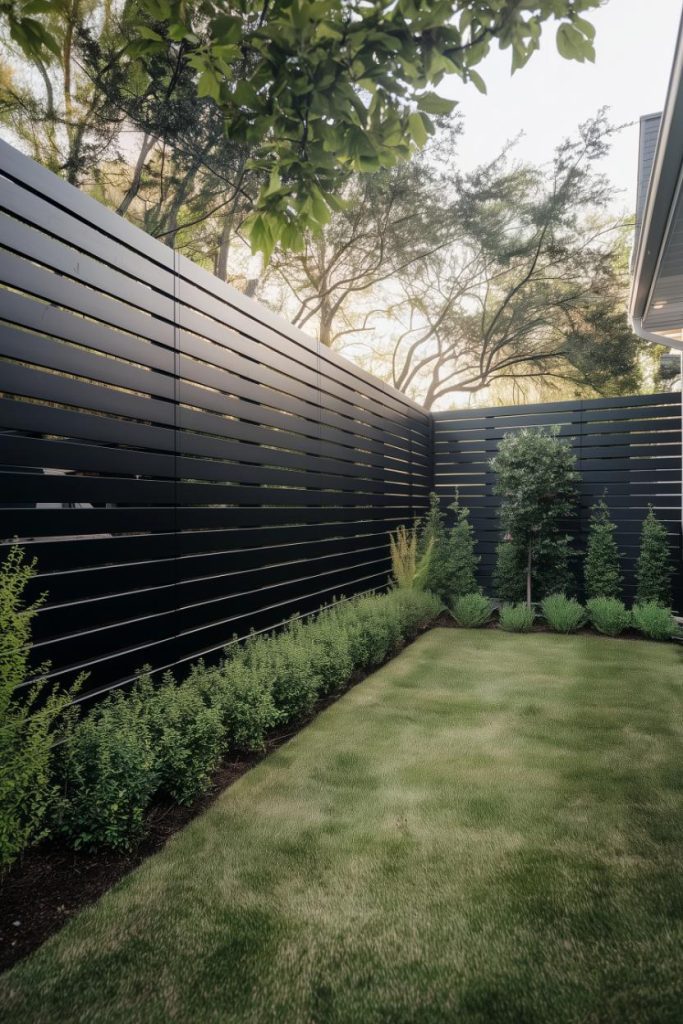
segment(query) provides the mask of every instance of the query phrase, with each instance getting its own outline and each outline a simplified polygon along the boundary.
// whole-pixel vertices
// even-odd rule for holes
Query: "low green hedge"
[[[144,673],[130,693],[109,696],[81,720],[72,709],[54,760],[54,773],[59,792],[52,814],[52,829],[75,848],[130,849],[144,833],[146,811],[155,797],[188,804],[208,787],[213,771],[227,752],[262,750],[268,729],[295,721],[309,714],[318,698],[338,691],[357,673],[379,665],[428,625],[441,611],[441,602],[430,593],[398,590],[382,595],[365,596],[338,603],[308,621],[294,620],[280,631],[269,635],[253,635],[244,643],[227,648],[223,661],[212,668],[197,662],[184,682],[178,685],[169,672],[156,687]]]

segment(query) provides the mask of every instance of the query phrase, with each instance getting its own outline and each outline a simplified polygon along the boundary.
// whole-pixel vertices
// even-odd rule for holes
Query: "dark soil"
[[[268,735],[263,751],[236,759],[228,757],[216,771],[208,791],[190,806],[179,806],[171,803],[154,805],[149,812],[145,839],[131,853],[123,854],[108,851],[80,852],[51,839],[28,851],[0,881],[0,972],[6,970],[38,947],[86,906],[92,903],[147,858],[162,849],[167,840],[210,806],[220,794],[261,760],[290,739],[345,692],[364,680],[369,673],[356,673],[344,689],[318,701],[309,717]],[[454,626],[452,618],[444,613],[433,625]]]

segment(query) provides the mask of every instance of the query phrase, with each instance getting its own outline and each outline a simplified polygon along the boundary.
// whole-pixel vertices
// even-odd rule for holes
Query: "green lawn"
[[[130,1024],[239,1022],[285,1024],[515,1024],[680,1023],[683,1003],[683,825],[680,703],[683,655],[675,646],[581,637],[436,629],[321,715],[315,722],[229,789],[211,809],[33,956],[0,980],[0,1018],[5,1022]]]

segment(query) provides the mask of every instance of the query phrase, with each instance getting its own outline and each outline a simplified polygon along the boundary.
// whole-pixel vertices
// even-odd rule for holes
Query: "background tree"
[[[636,571],[637,584],[636,603],[656,602],[666,607],[671,607],[671,578],[673,570],[671,562],[671,554],[666,527],[658,520],[651,505],[642,526],[639,556]]]
[[[605,151],[610,130],[603,114],[581,127],[578,139],[560,146],[551,169],[512,164],[509,150],[491,164],[449,182],[435,180],[432,204],[443,212],[430,250],[396,276],[397,298],[379,316],[374,342],[373,369],[429,408],[456,396],[514,384],[539,382],[570,389],[571,393],[619,394],[636,390],[640,382],[638,359],[642,347],[627,325],[622,303],[628,281],[622,265],[623,232],[606,214],[612,188],[595,167]],[[396,321],[397,328],[387,340],[386,318]]]
[[[535,583],[540,583],[549,570],[553,575],[561,564],[567,560],[568,538],[562,529],[562,520],[576,513],[578,472],[574,469],[576,460],[568,444],[559,438],[556,431],[546,432],[524,429],[512,434],[507,434],[490,464],[497,477],[493,492],[502,496],[500,515],[501,524],[517,552],[524,552],[524,568],[527,607],[531,606]]]
[[[584,566],[585,595],[589,599],[597,597],[621,598],[623,579],[620,569],[620,559],[618,547],[615,537],[616,525],[612,522],[609,509],[603,497],[592,507]]]

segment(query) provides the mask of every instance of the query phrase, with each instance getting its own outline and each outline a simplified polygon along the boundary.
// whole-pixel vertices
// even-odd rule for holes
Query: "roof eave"
[[[657,269],[671,222],[673,208],[681,185],[683,165],[683,16],[679,25],[674,59],[648,189],[647,197],[633,265],[633,273],[629,305],[630,320],[642,321],[647,312],[648,301],[652,291]]]

